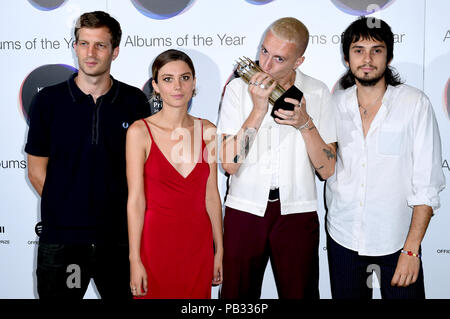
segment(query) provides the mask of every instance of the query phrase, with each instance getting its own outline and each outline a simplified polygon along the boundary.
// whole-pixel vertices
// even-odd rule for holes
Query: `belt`
[[[279,188],[275,188],[277,189],[271,189],[269,193],[269,196],[268,201],[270,202],[274,202],[279,200]]]

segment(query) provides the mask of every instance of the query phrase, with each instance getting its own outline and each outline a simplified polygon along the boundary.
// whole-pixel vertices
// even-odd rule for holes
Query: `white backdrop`
[[[72,47],[74,22],[83,11],[106,10],[121,23],[123,34],[119,57],[113,62],[112,74],[115,78],[141,88],[149,80],[151,63],[159,53],[169,48],[178,48],[188,53],[193,60],[197,73],[197,95],[193,101],[191,113],[216,123],[220,98],[225,84],[232,72],[235,60],[241,56],[256,57],[262,33],[271,22],[281,17],[292,16],[304,22],[311,34],[305,61],[301,67],[304,72],[325,82],[331,90],[345,69],[340,52],[340,35],[349,24],[366,10],[378,9],[373,15],[388,22],[396,35],[393,64],[407,83],[425,91],[432,101],[441,132],[443,153],[443,168],[447,181],[450,180],[450,164],[448,83],[450,79],[450,25],[449,20],[450,4],[449,0],[258,0],[182,0],[172,1],[158,0],[148,1],[126,0],[1,0],[0,5],[0,81],[1,85],[0,130],[0,298],[36,298],[35,269],[38,237],[35,228],[40,219],[39,198],[26,177],[27,169],[26,155],[23,150],[27,132],[26,100],[43,84],[34,85],[34,91],[29,89],[31,73],[41,79],[52,75],[45,67],[56,64],[77,67]],[[441,208],[433,218],[423,243],[425,284],[427,298],[450,298],[450,237],[447,232],[450,225],[450,201],[448,188],[441,193]],[[330,298],[327,258],[325,244],[323,204],[319,209],[321,225],[320,258],[320,293],[322,298]],[[264,281],[262,298],[278,298],[269,262]],[[94,285],[91,284],[85,298],[99,298]],[[225,194],[225,178],[221,174],[220,183],[221,196]],[[321,199],[323,184],[317,180],[318,191]],[[213,298],[217,298],[217,288],[213,288]],[[43,66],[43,71],[31,72]],[[375,296],[379,298],[379,291],[375,288]]]

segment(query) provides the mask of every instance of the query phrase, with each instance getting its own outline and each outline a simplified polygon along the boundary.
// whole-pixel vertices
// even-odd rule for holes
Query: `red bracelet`
[[[416,258],[421,258],[421,255],[419,254],[414,253],[411,251],[409,251],[401,250],[401,253],[407,254],[409,256],[418,257]]]

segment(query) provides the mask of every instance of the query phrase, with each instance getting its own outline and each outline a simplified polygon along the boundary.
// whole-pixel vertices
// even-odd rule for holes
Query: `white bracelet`
[[[312,119],[313,118],[309,117],[307,122],[299,127],[298,130],[300,130],[300,131],[306,128],[310,129],[308,128],[310,128],[309,123],[310,123]]]

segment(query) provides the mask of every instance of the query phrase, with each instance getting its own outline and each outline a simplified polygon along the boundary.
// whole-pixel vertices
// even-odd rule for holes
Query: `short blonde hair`
[[[268,29],[277,37],[286,41],[290,42],[295,43],[299,51],[300,55],[303,55],[306,50],[309,40],[309,32],[306,26],[302,22],[295,18],[291,17],[285,17],[277,20],[270,25]]]

